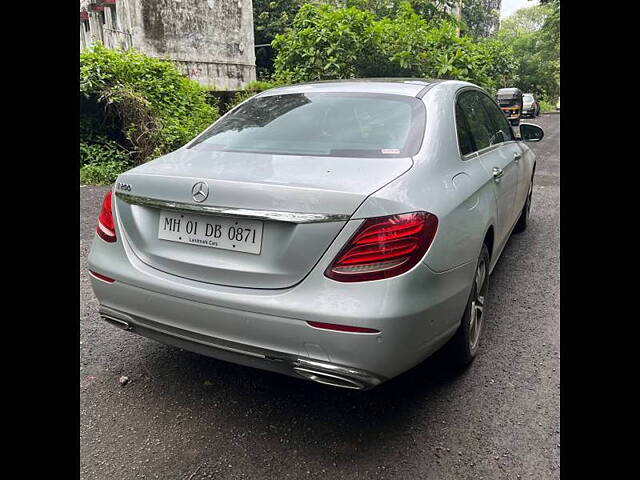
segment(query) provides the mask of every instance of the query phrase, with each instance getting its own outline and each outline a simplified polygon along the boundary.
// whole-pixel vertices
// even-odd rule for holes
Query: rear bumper
[[[360,390],[368,390],[381,384],[386,378],[364,370],[322,361],[311,358],[251,346],[204,335],[199,335],[193,332],[157,323],[147,319],[132,316],[107,307],[100,307],[100,318],[122,329],[160,342],[221,360],[280,373],[338,387]]]
[[[182,278],[159,271],[141,262],[122,240],[109,244],[96,237],[88,259],[89,269],[115,279],[111,284],[91,276],[91,282],[103,316],[131,325],[132,331],[151,338],[223,360],[322,382],[337,371],[350,382],[348,388],[370,388],[413,367],[438,349],[454,334],[459,325],[467,301],[475,267],[474,261],[438,274],[421,263],[408,272],[392,279],[360,283],[339,283],[325,277],[323,273],[340,248],[342,240],[329,248],[323,258],[301,283],[286,289],[251,289],[214,285]],[[312,327],[309,321],[373,328],[379,333],[340,332]],[[311,369],[308,362],[315,362]]]

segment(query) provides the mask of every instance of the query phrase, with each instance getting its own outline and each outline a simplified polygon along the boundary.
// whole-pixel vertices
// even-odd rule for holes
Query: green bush
[[[546,113],[556,111],[556,105],[543,100],[539,100],[540,108],[540,112],[542,113]]]
[[[94,163],[89,163],[80,167],[80,184],[105,185],[113,184],[119,174],[127,170],[131,167],[128,161],[116,160],[109,159]]]
[[[329,5],[308,4],[300,8],[289,31],[276,37],[272,45],[277,50],[274,79],[284,83],[329,79],[365,77],[397,77],[412,76],[426,78],[458,79],[474,82],[491,90],[510,85],[514,80],[517,63],[512,49],[497,39],[476,41],[469,37],[459,37],[456,23],[446,20],[434,20],[429,22],[414,12],[410,4],[406,2],[400,5],[394,18],[383,17],[378,20],[372,13],[354,8],[338,9]]]
[[[196,82],[182,75],[171,62],[148,57],[134,50],[112,50],[98,45],[80,54],[81,125],[81,143],[86,144],[81,149],[81,163],[92,168],[86,171],[94,172],[101,163],[109,164],[104,170],[110,175],[125,162],[132,166],[140,164],[152,158],[179,148],[203,130],[218,117],[217,106],[207,102],[204,89]]]
[[[98,164],[113,161],[128,163],[130,162],[129,153],[121,147],[115,142],[103,137],[93,143],[80,142],[80,166],[92,164]]]

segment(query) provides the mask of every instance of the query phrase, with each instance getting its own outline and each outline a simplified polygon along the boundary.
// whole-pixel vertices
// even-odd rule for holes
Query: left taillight
[[[111,243],[116,241],[115,227],[114,224],[112,206],[112,193],[110,190],[104,198],[98,219],[98,223],[96,231],[99,236],[105,241]]]
[[[434,239],[439,221],[436,216],[427,212],[413,212],[409,213],[367,219],[337,256],[325,272],[326,277],[343,282],[356,282],[389,278],[396,276],[408,271],[422,259]]]

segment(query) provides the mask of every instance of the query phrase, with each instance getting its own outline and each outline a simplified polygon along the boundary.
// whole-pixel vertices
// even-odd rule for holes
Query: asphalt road
[[[97,319],[97,304],[86,275],[86,258],[92,241],[96,216],[106,188],[81,186],[80,282],[81,296],[80,319],[80,466],[82,479],[122,479],[145,478],[178,479],[384,478],[389,479],[559,479],[560,445],[559,388],[560,375],[559,262],[559,115],[544,115],[532,121],[545,128],[545,140],[533,146],[538,159],[529,229],[510,240],[490,280],[486,328],[478,358],[463,374],[449,369],[442,355],[435,355],[413,370],[367,393],[330,388],[291,378],[222,362],[161,344],[119,330]],[[123,374],[131,379],[124,387],[118,381]]]

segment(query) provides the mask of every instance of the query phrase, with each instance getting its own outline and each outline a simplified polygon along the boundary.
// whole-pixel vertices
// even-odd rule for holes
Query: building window
[[[114,5],[109,5],[110,14],[111,20],[111,28],[114,30],[119,30],[119,28],[117,18],[116,6]]]

